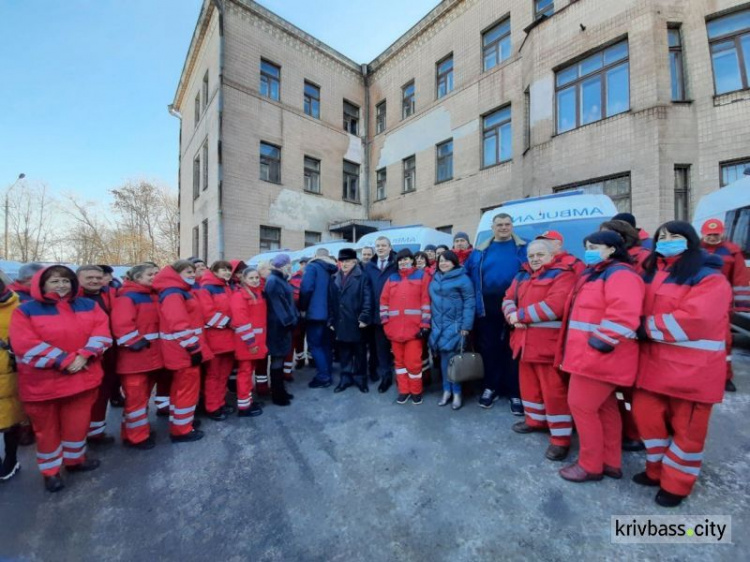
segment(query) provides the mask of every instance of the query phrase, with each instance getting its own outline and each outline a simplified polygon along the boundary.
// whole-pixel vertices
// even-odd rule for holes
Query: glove
[[[147,340],[144,338],[142,338],[128,348],[130,349],[130,350],[138,352],[139,351],[150,348],[151,347],[151,343]]]
[[[430,333],[430,329],[423,328],[418,331],[416,338],[421,339],[426,339],[428,338]]]
[[[199,351],[191,355],[190,360],[191,358],[191,366],[194,367],[200,366],[203,361],[202,353]]]

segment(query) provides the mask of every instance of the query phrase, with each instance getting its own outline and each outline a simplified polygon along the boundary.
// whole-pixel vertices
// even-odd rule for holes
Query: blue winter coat
[[[473,326],[476,304],[473,284],[462,266],[445,273],[438,271],[429,286],[429,291],[431,302],[431,329],[429,344],[432,349],[439,351],[458,351],[460,347],[460,330],[470,331]]]
[[[301,283],[299,303],[300,309],[306,313],[305,320],[310,321],[329,321],[329,298],[332,291],[332,277],[338,270],[336,263],[330,258],[315,258],[308,263],[305,269]]]
[[[369,279],[362,271],[361,267],[357,264],[346,278],[340,270],[334,277],[334,294],[332,310],[333,314],[332,324],[335,329],[336,341],[356,343],[362,341],[362,336],[359,321],[368,325],[372,323],[373,312],[372,307],[372,292]]]
[[[380,304],[380,298],[385,284],[391,275],[398,271],[398,267],[396,261],[396,253],[391,251],[388,259],[388,263],[382,273],[378,267],[379,258],[376,254],[371,261],[365,264],[363,271],[369,279],[372,292],[372,303]],[[372,317],[372,324],[381,324],[379,311],[374,311]]]
[[[273,357],[286,357],[292,348],[292,331],[300,319],[294,303],[292,288],[287,281],[281,271],[273,270],[266,280],[264,292],[267,303],[267,335],[266,342],[269,354]]]

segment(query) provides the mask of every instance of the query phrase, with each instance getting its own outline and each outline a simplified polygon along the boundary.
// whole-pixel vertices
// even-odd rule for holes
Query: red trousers
[[[621,468],[622,424],[615,397],[616,385],[577,375],[572,375],[569,386],[568,401],[579,436],[580,447],[578,464],[589,473],[602,474],[604,465],[617,469]]]
[[[46,401],[24,403],[24,408],[31,421],[36,439],[38,467],[44,476],[53,476],[59,474],[61,465],[72,466],[85,462],[86,438],[89,426],[92,405],[97,397],[98,389],[92,389],[72,396]]]
[[[646,473],[651,479],[660,481],[661,488],[670,493],[682,496],[686,496],[690,494],[700,472],[704,447],[712,405],[690,401],[654,393],[637,388],[634,392],[634,413],[636,422],[647,451]]]
[[[199,396],[201,376],[199,367],[187,367],[173,372],[172,382],[170,392],[170,434],[175,436],[186,435],[192,431],[194,415]]]
[[[237,402],[238,410],[246,410],[250,408],[253,402],[252,398],[253,382],[253,367],[255,362],[251,360],[238,361],[237,374]]]
[[[121,374],[120,379],[125,398],[121,428],[121,440],[135,444],[145,441],[150,436],[150,428],[148,414],[148,404],[152,390],[157,381],[164,378],[164,370],[150,372]]]
[[[304,322],[300,322],[295,328],[292,335],[293,340],[292,351],[294,361],[305,361],[305,329]]]
[[[104,371],[104,375],[95,400],[92,406],[90,426],[88,433],[88,438],[98,438],[102,437],[106,429],[106,416],[110,398],[120,389],[120,381],[119,377],[116,373],[116,368],[114,350],[108,350],[104,355],[102,359],[102,367]]]
[[[234,354],[231,352],[214,355],[216,356],[207,362],[204,389],[204,402],[206,412],[214,412],[222,408],[225,404],[225,400],[228,380],[234,365]]]
[[[168,411],[170,402],[169,400],[172,377],[169,371],[165,370],[161,370],[159,375],[155,377],[156,379],[156,386],[155,405],[158,411]]]
[[[623,429],[622,433],[624,439],[632,441],[640,441],[640,436],[635,421],[632,410],[633,394],[633,387],[619,387],[616,393],[616,397],[618,402],[618,408],[621,415]]]
[[[519,365],[519,373],[520,391],[525,413],[525,421],[528,426],[539,428],[549,428],[551,436],[550,444],[566,447],[570,446],[573,422],[568,404],[568,390],[566,382],[558,371],[550,364],[525,362],[521,361]]]
[[[268,355],[262,359],[253,361],[253,365],[255,378],[255,386],[257,389],[258,394],[266,395],[270,393],[268,371]]]
[[[423,390],[422,377],[422,357],[423,341],[420,339],[414,339],[406,342],[391,342],[394,356],[394,363],[396,376],[396,380],[399,394],[422,394]]]

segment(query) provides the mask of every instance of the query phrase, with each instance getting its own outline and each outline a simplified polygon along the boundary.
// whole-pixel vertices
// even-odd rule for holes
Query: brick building
[[[265,249],[293,248],[353,233],[342,225],[358,224],[362,233],[370,220],[473,232],[482,211],[505,201],[578,187],[608,193],[622,210],[631,210],[647,230],[675,216],[687,218],[699,197],[736,178],[750,161],[750,2],[738,0],[444,0],[370,64],[358,64],[251,0],[205,0],[170,111],[181,118],[179,178],[182,256],[247,257]]]

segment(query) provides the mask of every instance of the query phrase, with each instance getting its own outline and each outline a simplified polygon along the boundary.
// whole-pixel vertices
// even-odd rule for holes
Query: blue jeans
[[[456,355],[458,355],[458,352],[452,351],[439,351],[440,360],[443,382],[443,388],[444,392],[451,392],[455,395],[456,394],[460,395],[462,391],[460,383],[452,383],[448,378],[448,367],[450,359]]]
[[[321,381],[332,381],[331,369],[332,365],[332,350],[331,331],[326,325],[326,321],[308,321],[306,324],[307,332],[306,336],[310,352],[315,362],[317,370],[317,374],[315,378]]]

